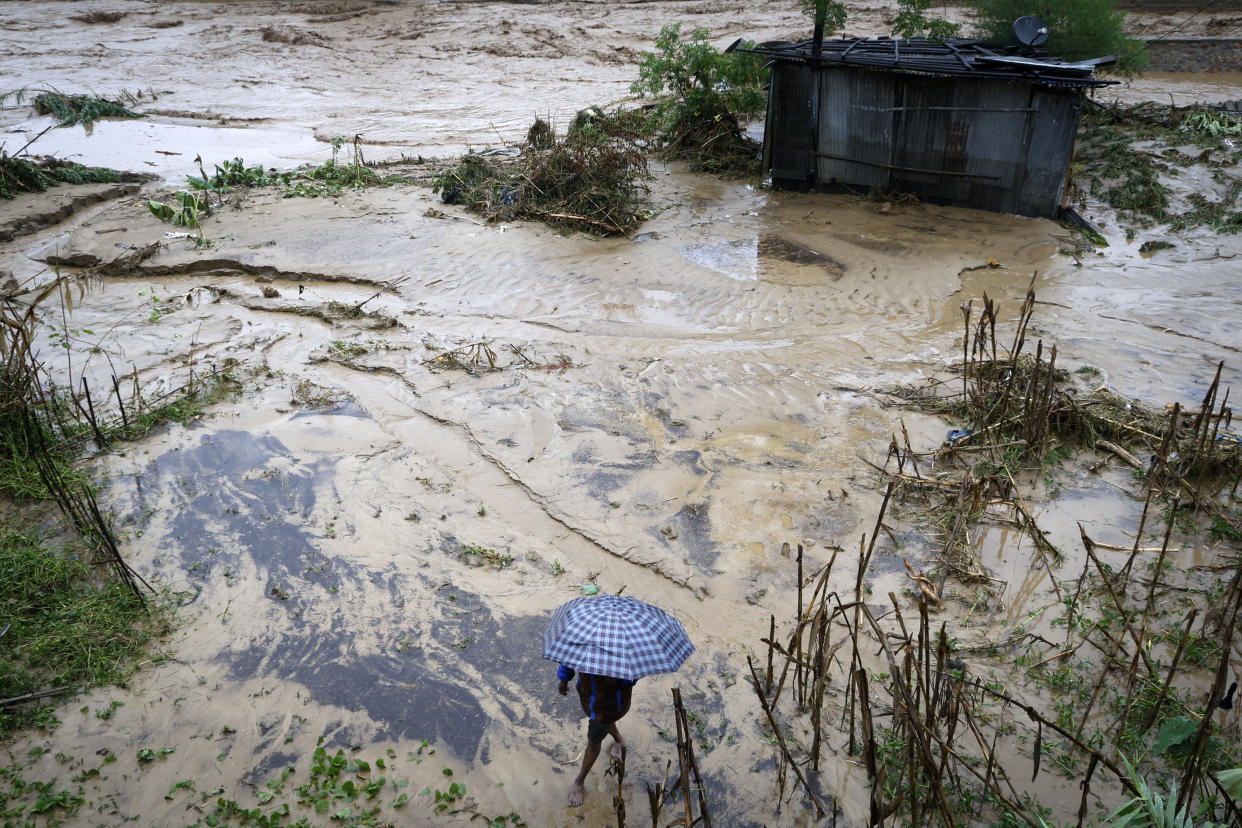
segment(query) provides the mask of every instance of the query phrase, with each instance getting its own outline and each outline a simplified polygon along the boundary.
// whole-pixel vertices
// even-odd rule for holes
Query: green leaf
[[[392,802],[392,807],[396,808],[404,806],[408,802],[409,798],[408,793],[402,793]]]
[[[274,798],[274,794],[270,791],[260,791],[257,796],[258,800],[260,804],[267,804]]]
[[[1216,778],[1229,796],[1236,800],[1242,800],[1242,767],[1217,772]]]
[[[151,200],[147,200],[147,205],[150,212],[159,219],[163,221],[170,221],[174,216],[174,211],[172,207],[164,203]]]
[[[1195,733],[1198,727],[1198,722],[1186,717],[1179,716],[1167,719],[1162,725],[1153,746],[1153,753],[1158,755],[1171,751],[1175,753],[1190,748],[1186,743]]]

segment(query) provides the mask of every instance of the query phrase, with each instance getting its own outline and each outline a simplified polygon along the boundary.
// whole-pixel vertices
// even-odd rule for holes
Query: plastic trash
[[[949,429],[946,435],[945,444],[947,445],[954,446],[971,436],[972,431],[968,429]]]
[[[582,594],[588,596],[596,595],[599,591],[599,586],[592,584],[583,584],[581,587]]]

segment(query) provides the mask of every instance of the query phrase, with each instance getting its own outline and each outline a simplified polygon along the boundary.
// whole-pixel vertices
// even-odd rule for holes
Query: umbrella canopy
[[[659,608],[630,597],[601,595],[574,599],[558,608],[546,633],[544,657],[582,672],[630,680],[653,674],[677,671],[694,650],[680,622]]]

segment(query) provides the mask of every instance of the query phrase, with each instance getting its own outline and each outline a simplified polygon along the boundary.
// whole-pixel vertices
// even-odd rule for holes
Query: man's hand
[[[559,682],[558,691],[560,695],[565,696],[568,694],[568,682],[563,680]]]

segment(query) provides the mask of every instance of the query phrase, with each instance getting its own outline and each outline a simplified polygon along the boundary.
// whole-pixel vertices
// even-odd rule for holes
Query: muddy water
[[[870,530],[879,499],[873,470],[903,419],[916,449],[938,446],[947,423],[893,408],[882,389],[938,374],[960,349],[960,303],[987,293],[1014,313],[1033,275],[1041,304],[1034,323],[1065,365],[1096,367],[1100,383],[1146,400],[1193,402],[1219,359],[1237,385],[1238,239],[1190,234],[1148,259],[1121,229],[1106,225],[1111,247],[1077,261],[1060,253],[1066,232],[1051,222],[930,206],[878,205],[851,197],[785,194],[656,167],[651,198],[663,211],[632,239],[592,240],[529,225],[480,226],[414,185],[308,201],[260,191],[208,221],[209,250],[173,237],[134,199],[100,207],[5,247],[0,265],[20,279],[46,279],[47,261],[101,262],[158,239],[166,245],[137,275],[106,279],[66,309],[80,346],[45,350],[49,362],[100,390],[125,373],[151,398],[201,372],[228,368],[244,387],[238,397],[100,462],[130,562],[182,602],[170,658],[143,670],[127,689],[98,690],[62,710],[59,730],[5,747],[23,760],[32,742],[51,748],[38,767],[54,776],[59,751],[86,768],[105,747],[120,757],[106,778],[87,782],[91,824],[191,822],[197,796],[169,791],[182,778],[240,799],[291,764],[304,774],[318,738],[371,760],[392,750],[393,777],[411,779],[410,793],[463,781],[488,816],[516,810],[532,825],[606,824],[610,797],[597,769],[584,810],[567,814],[562,802],[582,744],[576,702],[559,698],[539,640],[551,610],[589,583],[649,599],[677,613],[699,649],[680,674],[642,680],[625,731],[632,747],[627,787],[631,816],[644,812],[643,783],[658,782],[673,751],[669,688],[680,686],[703,723],[701,761],[708,786],[736,825],[773,822],[773,756],[744,676],[771,614],[789,619],[796,565],[781,549],[803,543],[810,571]],[[648,45],[654,15],[763,39],[801,30],[794,13],[666,4],[353,4],[161,4],[103,27],[65,20],[58,4],[31,4],[3,41],[6,70],[102,90],[159,77],[155,133],[115,141],[171,177],[194,155],[229,157],[242,139],[271,135],[270,163],[330,153],[298,141],[365,130],[370,152],[437,152],[518,135],[531,116],[626,94],[632,51]],[[950,610],[979,642],[1003,635],[1054,600],[1028,542],[998,526],[978,540],[996,587],[994,600]],[[1039,506],[1042,524],[1070,551],[1079,520],[1100,540],[1122,544],[1138,506],[1121,492],[1126,475],[1109,472],[1065,484],[1061,502]],[[817,781],[853,825],[866,817],[863,773],[840,754]],[[928,552],[914,536],[900,552],[882,540],[869,586],[879,596],[905,588],[903,556],[921,568]],[[485,340],[494,354],[469,371],[437,369],[434,355]],[[213,53],[195,80],[162,69],[172,56],[207,44]],[[391,317],[332,323],[302,313],[334,301]],[[86,158],[115,125],[102,124],[89,139],[76,130],[55,135]],[[136,764],[139,747],[176,749],[150,767]],[[477,547],[513,556],[502,571],[483,565]],[[5,126],[34,130],[41,122],[9,109]],[[421,825],[432,811],[416,796],[404,819]],[[92,715],[111,698],[126,702],[109,721]],[[780,819],[809,825],[797,799]]]

